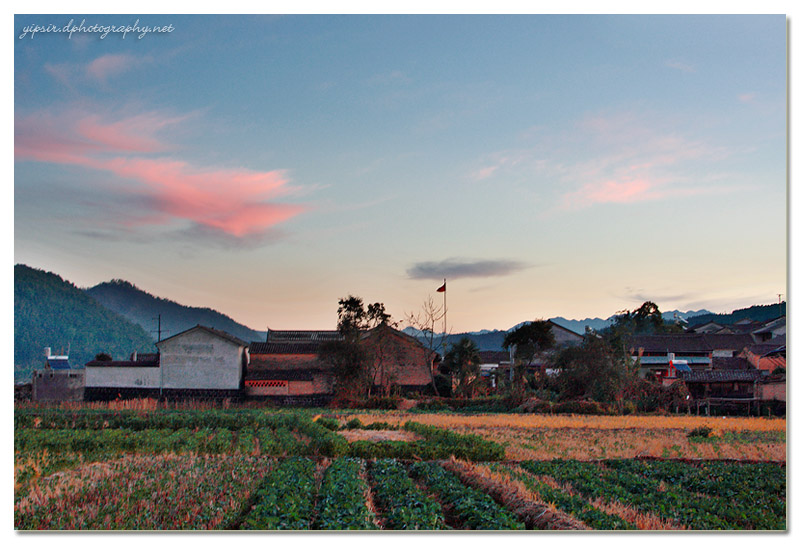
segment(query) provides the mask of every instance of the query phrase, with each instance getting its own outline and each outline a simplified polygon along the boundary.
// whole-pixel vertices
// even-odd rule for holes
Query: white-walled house
[[[128,361],[91,361],[85,365],[85,400],[105,400],[146,396],[180,398],[221,398],[241,396],[244,371],[249,360],[248,343],[225,332],[203,326],[197,326],[155,343],[160,353],[154,354],[133,355]]]

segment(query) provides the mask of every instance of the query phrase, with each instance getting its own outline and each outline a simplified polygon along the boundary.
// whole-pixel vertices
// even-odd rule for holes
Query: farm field
[[[786,530],[785,425],[784,420],[670,417],[646,418],[579,416],[413,414],[404,412],[345,412],[308,410],[71,408],[20,406],[15,409],[14,526],[16,530],[450,530]],[[682,437],[678,449],[630,447],[647,430],[652,441]],[[690,430],[705,426],[709,431],[696,438],[687,436]]]
[[[755,461],[786,461],[786,419],[778,419],[733,417],[729,418],[689,416],[615,416],[516,414],[482,414],[470,415],[450,414],[376,413],[352,414],[366,425],[378,421],[399,424],[409,420],[462,433],[471,433],[504,445],[507,459],[520,461],[564,458],[582,460],[641,457],[708,459],[731,459]],[[694,429],[704,427],[710,429],[710,436],[705,439],[692,439],[686,435]]]

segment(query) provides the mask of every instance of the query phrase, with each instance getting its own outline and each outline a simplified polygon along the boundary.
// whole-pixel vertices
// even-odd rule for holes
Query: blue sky
[[[156,295],[191,305],[213,307],[254,328],[333,328],[338,298],[351,294],[382,303],[397,320],[414,311],[448,277],[448,324],[454,331],[509,327],[525,319],[603,317],[653,299],[663,310],[706,308],[715,312],[774,302],[787,288],[786,139],[786,16],[741,16],[218,16],[65,14],[20,16],[14,18],[14,261],[56,272],[81,287],[121,277]],[[40,33],[19,38],[30,25],[66,25],[72,18],[76,24],[172,26],[172,32],[145,35]]]

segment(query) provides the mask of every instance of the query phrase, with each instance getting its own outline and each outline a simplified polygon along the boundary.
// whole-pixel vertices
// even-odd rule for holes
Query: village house
[[[247,343],[223,331],[198,325],[187,330],[156,343],[159,353],[142,355],[134,354],[130,360],[120,361],[93,360],[85,364],[85,400],[105,400],[146,396],[174,398],[199,398],[206,399],[237,398],[241,396],[245,368],[249,359]]]
[[[323,342],[337,341],[342,339],[337,331],[304,331],[268,330],[267,342],[250,344],[250,359],[244,383],[245,396],[249,398],[260,397],[282,404],[322,405],[327,403],[334,397],[335,379],[333,368],[318,356]],[[387,393],[394,390],[405,392],[420,391],[430,384],[430,371],[427,365],[434,364],[434,372],[440,358],[436,353],[426,348],[414,338],[388,326],[380,326],[363,333],[361,342],[368,355],[368,365],[373,377],[373,393]]]
[[[679,333],[675,334],[636,335],[630,339],[630,354],[640,365],[640,376],[645,377],[649,372],[661,378],[667,376],[670,369],[670,362],[679,361],[687,365],[693,371],[714,369],[717,360],[721,366],[728,365],[726,361],[738,357],[746,347],[755,343],[750,334],[712,334]]]
[[[294,404],[317,405],[327,404],[333,396],[334,371],[318,357],[321,345],[326,342],[337,341],[342,338],[337,331],[329,331],[299,330],[295,331],[279,330],[268,330],[266,342],[250,343],[250,361],[247,367],[244,383],[244,395],[249,398],[266,398],[281,404]]]

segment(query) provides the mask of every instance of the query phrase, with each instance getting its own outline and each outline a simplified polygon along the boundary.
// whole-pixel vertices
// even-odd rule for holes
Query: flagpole
[[[447,294],[446,285],[446,278],[444,278],[443,284],[445,288],[443,292],[444,298],[444,345],[446,350],[447,330],[447,313],[446,292]]]

